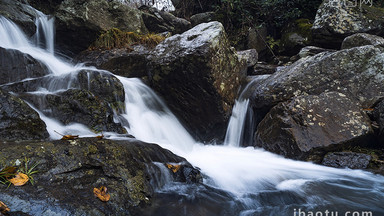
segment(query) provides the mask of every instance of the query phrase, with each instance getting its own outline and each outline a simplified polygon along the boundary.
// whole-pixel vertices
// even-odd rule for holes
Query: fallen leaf
[[[7,214],[10,210],[1,200],[0,203],[0,213],[6,215],[7,215]]]
[[[65,135],[60,139],[63,140],[74,140],[79,138],[79,135]]]
[[[9,180],[13,185],[18,186],[22,186],[28,182],[29,181],[29,177],[25,174],[21,173],[17,173],[15,177]]]
[[[110,194],[107,193],[107,188],[104,186],[99,187],[101,188],[94,188],[93,191],[94,195],[102,201],[105,202],[109,201],[110,197]]]
[[[367,108],[363,109],[363,111],[373,111],[375,109],[371,108]]]
[[[180,169],[181,165],[178,165],[166,164],[167,168],[172,170],[173,173],[175,173]]]
[[[103,133],[102,135],[96,136],[96,138],[101,139],[105,138],[104,137]]]

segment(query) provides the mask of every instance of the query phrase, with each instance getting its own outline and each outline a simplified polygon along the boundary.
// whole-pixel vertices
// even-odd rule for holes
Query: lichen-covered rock
[[[66,0],[61,3],[55,13],[56,21],[56,39],[58,46],[64,50],[78,53],[88,48],[102,30],[108,30],[113,28],[117,28],[126,31],[130,31],[138,33],[143,33],[147,32],[139,10],[128,6],[119,1],[95,0],[91,1],[81,0]]]
[[[86,90],[74,89],[70,89],[66,91],[53,94],[41,94],[25,93],[20,95],[23,99],[33,104],[36,108],[40,110],[47,116],[58,120],[66,125],[72,123],[80,123],[87,126],[96,132],[100,132],[107,131],[121,133],[126,133],[126,130],[119,124],[114,122],[114,112],[107,102],[95,96],[90,92]]]
[[[379,46],[383,46],[384,48],[384,38],[380,37],[381,36],[372,35],[364,33],[358,33],[347,37],[344,39],[342,44],[341,49],[349,49],[355,47],[363,46],[368,45]]]
[[[328,153],[324,158],[322,162],[323,165],[328,166],[339,168],[362,169],[366,169],[368,166],[372,158],[370,155],[365,154],[361,153],[347,152],[331,152],[333,153]]]
[[[0,3],[0,16],[3,16],[11,20],[19,26],[29,35],[31,35],[35,33],[36,29],[35,23],[34,21],[37,14],[35,10],[33,8],[21,1],[9,0],[1,0]]]
[[[299,54],[298,54],[300,58],[304,58],[309,56],[313,56],[320,53],[325,52],[334,52],[335,50],[328,49],[312,46],[305,46],[307,47],[303,47],[300,51]]]
[[[367,137],[373,134],[369,118],[362,110],[359,103],[346,97],[344,94],[336,92],[329,92],[316,96],[311,95],[295,97],[290,101],[280,103],[273,108],[271,110],[259,124],[255,136],[255,145],[263,148],[269,151],[294,159],[305,159],[312,150],[325,149],[339,145],[350,145],[358,143],[362,145]]]
[[[184,32],[191,28],[191,23],[188,21],[184,19],[180,18],[177,17],[172,14],[165,11],[161,11],[153,7],[143,6],[141,6],[140,9],[143,13],[142,15],[145,25],[150,32],[159,33],[166,32],[170,32],[174,34],[179,34]]]
[[[100,69],[107,70],[117,75],[131,78],[132,77],[142,78],[148,80],[147,59],[148,54],[149,56],[149,50],[142,46],[134,46],[133,51],[125,49],[98,50],[89,50],[81,52],[76,58],[75,62],[84,63],[90,66],[94,66]]]
[[[268,110],[279,102],[285,101],[295,96],[302,95],[318,95],[327,91],[337,91],[342,92],[351,98],[355,98],[359,100],[363,108],[368,108],[377,101],[377,99],[384,96],[384,87],[382,83],[384,79],[384,59],[382,55],[383,49],[378,47],[370,46],[364,46],[333,52],[323,52],[314,56],[300,59],[292,65],[273,74],[269,78],[258,84],[250,94],[252,105],[255,109],[266,109]]]
[[[37,112],[30,107],[25,102],[18,98],[0,89],[0,138],[3,140],[23,140],[27,139],[36,140],[45,139],[49,137],[46,127],[45,123],[41,120]]]
[[[268,63],[263,62],[259,62],[253,67],[253,71],[249,71],[248,69],[248,75],[258,75],[271,74],[275,73],[278,66],[276,65],[266,64]]]
[[[256,50],[254,49],[248,49],[250,50],[237,51],[237,54],[239,58],[239,61],[245,60],[246,63],[248,68],[255,66],[255,65],[258,61],[258,54]]]
[[[124,141],[99,140],[95,138],[89,138],[70,141],[34,142],[27,141],[15,143],[1,143],[0,156],[0,165],[5,166],[14,165],[16,160],[23,161],[25,157],[30,160],[30,166],[36,163],[40,164],[34,169],[39,172],[33,175],[35,182],[34,186],[29,183],[21,187],[10,187],[6,189],[8,185],[0,185],[1,190],[0,199],[10,207],[12,213],[17,211],[31,215],[131,215],[131,211],[135,208],[150,205],[153,201],[154,190],[160,185],[153,184],[154,178],[160,178],[161,172],[154,163],[160,164],[163,166],[167,163],[177,163],[183,166],[180,170],[190,168],[196,171],[196,182],[201,181],[200,173],[195,169],[184,159],[154,144],[148,144],[136,140]],[[108,202],[102,202],[93,195],[93,188],[105,186],[111,197]],[[150,171],[157,168],[156,172]]]
[[[245,77],[246,70],[245,63],[240,63],[234,50],[230,46],[222,24],[218,22],[210,22],[201,24],[186,32],[180,35],[175,35],[167,39],[161,43],[150,53],[149,60],[149,68],[151,75],[151,85],[165,100],[171,109],[182,121],[196,137],[205,140],[209,140],[214,137],[223,136],[228,118],[241,84]]]
[[[313,32],[313,38],[316,43],[325,47],[340,49],[341,43],[345,37],[357,33],[368,33],[378,35],[384,34],[384,8],[375,7],[375,6],[370,7],[369,2],[368,4],[363,1],[352,1],[348,0],[344,1],[338,1],[324,0],[317,12],[314,23],[312,28]]]
[[[47,67],[31,56],[27,54],[22,53],[17,50],[0,48],[0,78],[1,76],[0,84],[2,84],[20,81],[24,79],[29,78],[41,77],[46,75],[50,73]]]

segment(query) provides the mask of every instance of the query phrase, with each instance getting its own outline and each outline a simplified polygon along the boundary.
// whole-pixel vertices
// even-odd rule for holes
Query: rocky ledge
[[[35,170],[39,172],[33,175],[34,181],[33,185],[29,182],[23,186],[14,186],[0,185],[0,198],[11,210],[9,215],[131,215],[136,207],[150,206],[154,198],[154,191],[161,186],[157,183],[163,170],[168,171],[173,178],[173,181],[195,183],[201,180],[200,172],[194,168],[183,158],[179,157],[155,144],[148,144],[134,139],[121,141],[116,141],[93,138],[84,138],[75,140],[63,140],[44,142],[31,141],[15,142],[1,142],[0,163],[2,168],[15,165],[19,161],[28,160],[30,165],[38,164]],[[94,196],[93,189],[103,186],[107,187],[111,199],[107,202],[103,202]],[[173,170],[165,168],[168,163],[173,164]]]

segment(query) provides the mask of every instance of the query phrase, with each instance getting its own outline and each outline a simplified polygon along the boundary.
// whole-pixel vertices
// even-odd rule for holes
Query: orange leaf
[[[25,184],[29,181],[29,177],[25,174],[21,173],[17,173],[15,177],[9,180],[13,185],[17,186],[21,186]]]
[[[93,191],[94,195],[102,201],[105,202],[109,201],[110,197],[110,194],[107,193],[107,188],[104,186],[99,187],[101,188],[94,188]]]
[[[103,133],[102,135],[96,136],[96,138],[101,139],[105,138],[104,137]]]
[[[1,200],[0,203],[0,213],[6,215],[10,210]]]
[[[167,168],[172,170],[173,172],[174,173],[175,173],[180,169],[181,165],[178,165],[166,164]]]
[[[363,109],[363,111],[373,111],[375,109],[371,108],[367,108]]]
[[[79,138],[79,135],[65,135],[60,139],[63,140],[74,140]]]

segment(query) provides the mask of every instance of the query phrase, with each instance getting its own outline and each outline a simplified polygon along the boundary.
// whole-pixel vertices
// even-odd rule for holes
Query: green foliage
[[[24,165],[20,167],[18,171],[19,172],[26,174],[29,178],[29,180],[33,186],[34,183],[34,177],[33,179],[32,175],[37,173],[40,171],[36,170],[36,168],[39,164],[38,162],[36,163],[30,164],[30,159],[25,158],[23,164]]]
[[[131,46],[135,44],[141,44],[150,48],[154,47],[166,38],[161,35],[151,33],[151,34],[140,35],[136,33],[132,32],[125,32],[120,30],[116,28],[112,28],[112,29],[102,32],[98,38],[93,44],[90,48],[91,50],[98,49],[126,48],[130,49]]]
[[[269,47],[274,51],[276,51],[280,45],[281,41],[280,40],[276,40],[272,37],[271,36],[267,36],[267,41],[266,41]]]

